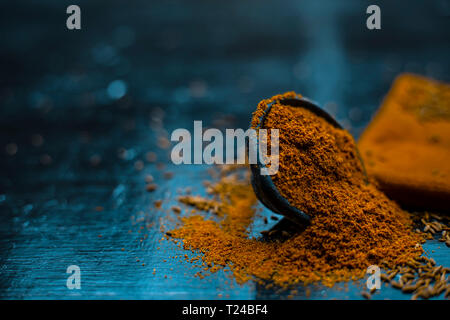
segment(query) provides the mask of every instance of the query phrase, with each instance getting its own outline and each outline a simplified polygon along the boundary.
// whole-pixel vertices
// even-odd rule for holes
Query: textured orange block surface
[[[407,206],[450,211],[450,85],[412,74],[403,74],[396,79],[382,106],[359,140],[358,145],[361,155],[365,162],[367,172],[379,182],[381,187],[390,197]]]

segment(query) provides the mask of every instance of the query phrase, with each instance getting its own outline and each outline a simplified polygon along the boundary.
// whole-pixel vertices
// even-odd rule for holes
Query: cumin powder
[[[423,251],[420,245],[424,238],[413,230],[410,216],[374,186],[366,183],[364,172],[356,152],[355,143],[350,134],[344,130],[337,129],[307,110],[278,104],[277,100],[297,96],[292,92],[261,101],[254,114],[252,123],[254,127],[269,103],[274,103],[263,127],[279,129],[280,149],[279,171],[273,178],[274,183],[288,201],[312,217],[310,225],[296,232],[281,230],[283,237],[277,239],[252,237],[251,227],[257,211],[256,207],[257,201],[249,181],[249,170],[245,168],[224,167],[220,175],[207,188],[212,197],[207,199],[187,195],[179,198],[181,203],[193,206],[210,214],[196,214],[182,218],[179,226],[168,232],[168,237],[182,239],[182,246],[186,249],[201,253],[200,258],[204,269],[202,275],[224,268],[230,270],[239,284],[251,279],[284,287],[297,283],[321,282],[330,287],[337,281],[363,278],[368,266],[375,264],[392,266],[401,265],[420,256]]]

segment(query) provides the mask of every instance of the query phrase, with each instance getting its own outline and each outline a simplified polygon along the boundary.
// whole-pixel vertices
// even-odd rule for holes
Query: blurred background
[[[170,161],[170,132],[177,128],[192,128],[193,120],[203,120],[204,126],[247,129],[253,109],[261,99],[292,90],[315,100],[357,137],[370,120],[396,76],[403,72],[411,72],[450,82],[450,0],[414,1],[267,1],[263,0],[217,1],[69,1],[29,0],[0,3],[0,298],[168,298],[241,298],[284,298],[250,284],[239,287],[221,273],[202,280],[193,277],[197,270],[180,262],[165,262],[168,256],[179,254],[171,243],[160,243],[159,223],[164,213],[153,209],[152,203],[160,199],[169,209],[178,188],[191,187],[193,192],[202,193],[202,180],[208,177],[205,166],[173,166]],[[311,298],[361,298],[356,287],[347,291],[316,287],[312,292]],[[65,269],[74,263],[82,269],[82,290],[67,290]],[[81,7],[81,30],[68,31],[66,9],[72,3]],[[372,3],[381,7],[381,30],[368,30],[366,9]],[[159,190],[150,194],[145,191],[146,178],[150,174],[157,180]],[[379,297],[410,298],[387,288]],[[304,289],[295,298],[304,298]]]

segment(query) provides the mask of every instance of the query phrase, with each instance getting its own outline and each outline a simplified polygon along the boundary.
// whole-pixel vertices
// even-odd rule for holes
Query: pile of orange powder
[[[348,132],[334,127],[308,110],[278,103],[281,99],[298,96],[293,91],[260,102],[254,114],[252,125],[255,126],[269,103],[274,103],[264,125],[265,128],[280,128],[280,168],[273,181],[282,194],[290,203],[311,216],[311,223],[302,230],[295,229],[271,230],[256,238],[250,236],[253,219],[257,216],[257,200],[249,181],[249,170],[244,168],[227,167],[208,188],[212,198],[205,199],[189,196],[180,197],[181,203],[205,209],[203,213],[184,216],[177,227],[167,232],[168,237],[181,239],[184,248],[201,254],[204,272],[214,272],[224,268],[231,271],[237,281],[241,283],[250,279],[283,287],[298,283],[320,282],[331,287],[337,281],[362,278],[370,264],[395,266],[404,264],[420,256],[423,251],[420,244],[424,237],[413,231],[410,215],[389,199],[373,185],[368,183],[356,151],[355,142]],[[202,205],[203,199],[208,205]]]

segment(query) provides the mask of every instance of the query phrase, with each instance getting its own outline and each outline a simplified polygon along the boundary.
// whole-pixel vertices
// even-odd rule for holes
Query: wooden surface
[[[203,120],[205,126],[217,126],[217,120],[228,114],[226,128],[246,128],[253,110],[260,99],[293,89],[319,102],[357,137],[367,124],[396,75],[405,71],[416,72],[446,81],[450,80],[449,9],[439,1],[382,4],[382,31],[370,32],[365,27],[366,2],[306,1],[271,2],[270,1],[165,1],[161,3],[115,1],[100,3],[82,1],[82,31],[65,30],[65,8],[71,3],[47,1],[1,4],[0,95],[0,299],[229,299],[287,298],[287,294],[268,291],[252,283],[236,285],[220,272],[204,279],[193,277],[198,269],[170,257],[186,254],[167,241],[160,242],[160,220],[165,214],[152,208],[155,200],[164,199],[163,208],[170,208],[178,188],[191,186],[193,193],[203,193],[202,182],[207,176],[207,166],[173,166],[168,159],[168,150],[158,148],[156,138],[160,133],[158,118],[169,133],[177,127],[192,129],[193,120]],[[343,284],[331,289],[312,285],[310,299],[361,299],[358,284]],[[439,264],[450,266],[449,249],[432,240],[425,247]],[[147,163],[142,171],[134,170],[136,160],[144,160],[147,151],[155,151],[167,167],[162,171]],[[66,269],[70,264],[81,267],[81,290],[68,290]],[[108,85],[119,79],[126,83],[128,93],[118,101],[108,95]],[[374,299],[409,299],[408,295],[383,286]],[[145,192],[145,175],[151,173],[160,187],[152,194]],[[30,142],[34,134],[41,134],[45,142],[36,148]],[[7,155],[4,147],[12,142],[17,145],[17,154]],[[300,287],[296,298],[306,298],[305,288]],[[162,177],[165,171],[175,172],[169,181]],[[120,148],[127,149],[126,158],[117,156]]]

